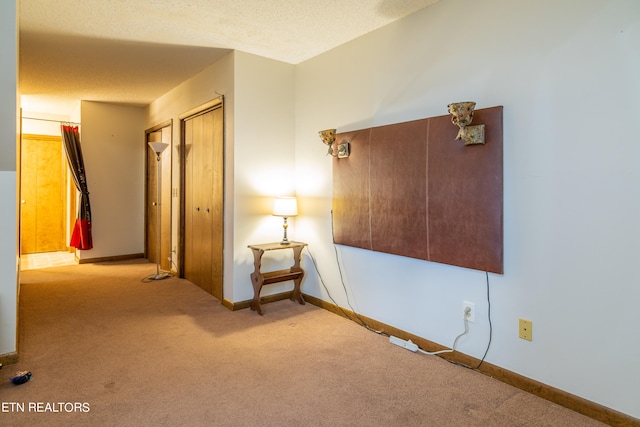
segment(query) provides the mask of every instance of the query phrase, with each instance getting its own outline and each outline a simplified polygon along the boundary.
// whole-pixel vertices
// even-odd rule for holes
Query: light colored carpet
[[[467,369],[451,364],[439,358],[410,352],[388,343],[388,338],[371,332],[343,318],[309,304],[303,306],[287,300],[266,304],[264,317],[249,310],[230,312],[198,287],[178,278],[148,283],[140,280],[155,271],[155,265],[140,261],[88,264],[23,271],[20,308],[20,362],[0,370],[0,401],[14,405],[13,410],[0,413],[0,426],[74,425],[93,426],[527,426],[595,426],[603,424]],[[31,370],[33,380],[17,387],[7,380],[18,370]],[[83,410],[68,411],[72,406],[57,403],[84,404]],[[23,413],[15,405],[24,404]]]

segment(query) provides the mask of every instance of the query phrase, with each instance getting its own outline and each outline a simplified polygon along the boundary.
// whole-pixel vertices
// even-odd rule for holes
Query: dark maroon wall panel
[[[333,225],[334,241],[339,242],[350,242],[343,244],[372,250],[371,239],[369,203],[369,155],[370,129],[338,135],[336,142],[344,140],[350,141],[351,154],[349,158],[340,160],[349,160],[343,163],[338,168],[334,167],[333,178]]]
[[[425,178],[427,170],[427,137],[428,121],[420,120],[371,129],[370,156],[370,203],[372,246],[374,250],[389,253],[423,259],[427,258],[428,248],[424,239],[427,222],[427,183]]]
[[[463,142],[455,139],[458,129],[451,121],[448,115],[339,134],[336,142],[350,141],[350,158],[334,159],[333,203],[334,243],[497,273],[503,273],[503,207],[502,106],[476,110],[472,124],[485,124],[485,144],[465,146]]]

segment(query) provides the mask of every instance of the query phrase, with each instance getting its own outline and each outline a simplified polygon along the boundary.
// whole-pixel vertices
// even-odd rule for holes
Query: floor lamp
[[[156,154],[157,164],[157,180],[156,184],[157,190],[157,197],[155,205],[156,207],[157,238],[156,247],[156,273],[147,276],[146,280],[161,280],[172,276],[169,272],[160,272],[161,246],[161,224],[160,217],[161,183],[160,164],[162,152],[168,148],[169,144],[160,142],[149,142],[148,144]]]

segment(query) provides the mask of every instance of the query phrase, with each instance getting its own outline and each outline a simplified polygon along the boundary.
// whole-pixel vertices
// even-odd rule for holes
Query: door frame
[[[217,108],[222,108],[222,142],[223,160],[221,165],[223,170],[222,174],[223,178],[222,189],[222,220],[225,225],[226,201],[226,119],[224,100],[224,95],[219,96],[197,107],[191,109],[179,115],[180,125],[180,140],[179,147],[180,159],[179,212],[179,248],[178,265],[179,277],[184,278],[185,250],[186,238],[185,234],[186,222],[186,163],[185,146],[186,142],[185,131],[185,122],[188,120]],[[225,251],[226,231],[223,225],[222,247],[223,253],[223,260],[221,265],[223,282],[220,288],[220,295],[213,295],[222,302],[224,301],[224,278],[225,264],[224,255]]]

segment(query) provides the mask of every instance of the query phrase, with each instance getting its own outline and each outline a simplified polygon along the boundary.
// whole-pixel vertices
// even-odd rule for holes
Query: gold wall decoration
[[[458,140],[460,139],[464,141],[465,145],[484,144],[485,143],[484,134],[485,126],[484,124],[469,126],[472,123],[476,102],[460,102],[458,103],[453,103],[448,105],[448,110],[452,117],[451,122],[459,127],[459,131],[455,139]]]
[[[334,144],[336,140],[336,129],[328,129],[326,130],[319,131],[319,135],[323,143],[328,146],[328,154],[334,157],[343,158],[349,157],[349,142],[344,141],[338,144],[337,148],[334,148]]]

